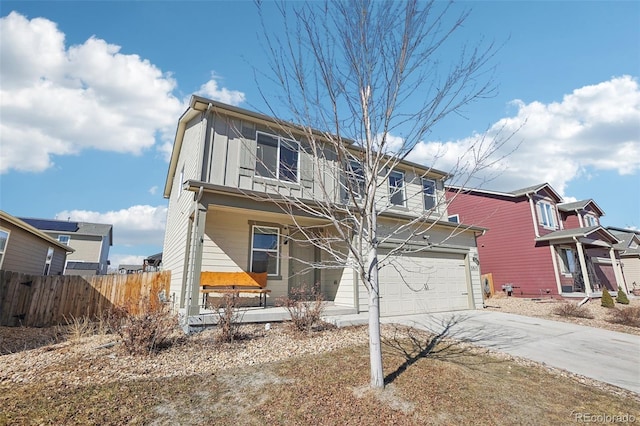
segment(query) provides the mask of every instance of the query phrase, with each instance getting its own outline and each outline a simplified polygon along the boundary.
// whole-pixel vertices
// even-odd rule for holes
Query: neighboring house
[[[622,271],[626,285],[629,290],[633,290],[640,291],[640,231],[614,227],[606,228],[621,241],[617,246],[620,251],[620,256],[622,264]]]
[[[71,247],[76,251],[68,256],[67,263],[64,273],[66,275],[100,275],[107,274],[109,250],[113,244],[112,225],[82,222],[29,218],[20,218],[24,221],[62,243]]]
[[[158,253],[145,258],[143,264],[143,272],[154,272],[162,270],[162,253]]]
[[[593,200],[564,203],[558,193],[547,183],[508,192],[451,187],[447,188],[447,196],[450,200],[449,214],[457,214],[460,221],[488,228],[487,232],[477,240],[482,274],[492,274],[495,292],[511,286],[514,296],[538,297],[546,295],[572,297],[599,296],[604,288],[615,292],[619,287],[628,292],[625,286],[620,265],[620,251],[617,247],[619,240],[609,231],[600,225],[600,218],[604,213]]]
[[[62,274],[68,253],[72,253],[73,249],[37,229],[25,222],[5,212],[0,209],[0,270],[18,272],[33,275],[58,275]]]
[[[313,162],[304,139],[294,126],[286,125],[286,131],[270,117],[193,95],[188,108],[179,120],[163,196],[169,200],[163,255],[163,269],[171,271],[171,293],[178,307],[189,307],[189,314],[198,313],[200,271],[225,272],[268,272],[269,304],[303,285],[314,285],[329,302],[361,311],[368,310],[367,291],[351,267],[336,267],[329,269],[311,269],[303,266],[327,260],[325,254],[296,235],[292,220],[273,200],[264,196],[275,187],[287,190],[304,202],[322,199],[345,206],[344,196],[335,173],[325,173],[324,188],[334,188],[333,192],[323,194],[313,176]],[[446,208],[436,210],[433,218],[424,222],[432,225],[428,235],[416,237],[411,242],[412,251],[393,257],[394,265],[380,269],[380,315],[391,315],[466,309],[483,306],[478,266],[472,261],[477,254],[474,237],[483,230],[476,227],[462,227],[439,217],[447,218]],[[377,221],[381,231],[415,218],[444,198],[445,173],[410,163],[403,163],[383,185],[386,193],[379,195],[379,202],[393,207]],[[325,170],[334,171],[343,168],[335,156],[326,155]],[[398,241],[387,241],[379,247],[382,254],[397,246]],[[353,171],[355,187],[357,184],[357,165],[348,165]],[[312,220],[302,213],[295,220],[304,222]],[[399,187],[405,196],[398,196]],[[318,220],[319,226],[329,225]]]
[[[143,269],[143,265],[125,264],[120,264],[118,267],[118,273],[121,274],[138,274],[144,272]]]

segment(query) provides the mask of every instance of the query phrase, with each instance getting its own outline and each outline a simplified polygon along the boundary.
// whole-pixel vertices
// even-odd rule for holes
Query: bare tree
[[[296,192],[284,185],[265,188],[271,195],[264,196],[288,213],[295,226],[290,238],[311,243],[324,253],[320,262],[306,262],[309,268],[352,268],[368,290],[371,387],[383,387],[378,271],[396,254],[424,250],[424,246],[409,244],[416,237],[426,236],[446,212],[446,198],[439,199],[422,214],[382,227],[377,219],[388,212],[395,197],[422,197],[423,193],[406,195],[400,182],[393,188],[394,172],[401,162],[405,169],[413,164],[406,161],[417,144],[425,139],[439,121],[470,103],[493,93],[491,60],[496,50],[492,44],[463,48],[444,74],[440,56],[447,43],[467,18],[468,12],[452,17],[451,5],[440,2],[355,1],[277,5],[282,21],[264,20],[265,46],[270,58],[268,77],[278,90],[275,94],[262,93],[271,115],[282,121],[280,130],[301,143],[299,149],[313,158],[313,163],[299,169],[295,149],[291,148],[291,161],[281,154],[279,170],[269,169],[258,151],[256,173],[286,179],[290,175],[313,181],[313,190]],[[479,137],[451,172],[468,177],[494,164],[493,155],[505,139]],[[422,185],[422,178],[440,172],[429,167],[415,166],[410,178]],[[378,248],[386,242],[394,242],[394,247],[381,253]],[[282,117],[280,105],[287,111],[288,117]],[[444,152],[434,153],[434,161]]]

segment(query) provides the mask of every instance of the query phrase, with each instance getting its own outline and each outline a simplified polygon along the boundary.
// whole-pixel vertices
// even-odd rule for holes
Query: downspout
[[[535,208],[535,206],[531,194],[527,194],[527,198],[529,199],[530,209],[534,227],[534,233],[536,238],[540,237],[538,229],[538,223],[536,219]]]

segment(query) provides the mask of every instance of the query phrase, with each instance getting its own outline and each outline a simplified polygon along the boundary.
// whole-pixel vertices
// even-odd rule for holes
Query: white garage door
[[[429,252],[425,253],[394,256],[390,264],[383,267],[379,272],[380,290],[380,307],[382,316],[387,316],[448,311],[469,309],[470,305],[466,269],[463,255],[444,253]]]

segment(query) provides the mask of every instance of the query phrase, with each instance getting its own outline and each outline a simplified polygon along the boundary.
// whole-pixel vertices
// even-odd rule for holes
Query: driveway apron
[[[401,324],[437,333],[447,329],[446,336],[528,359],[617,386],[640,394],[640,336],[604,330],[597,328],[556,321],[498,312],[480,310],[391,317],[382,318],[382,322]]]

